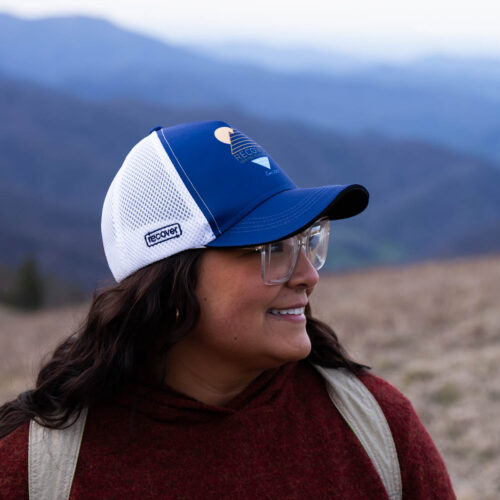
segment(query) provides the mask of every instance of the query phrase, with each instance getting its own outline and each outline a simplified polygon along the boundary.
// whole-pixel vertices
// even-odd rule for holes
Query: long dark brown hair
[[[89,311],[80,328],[56,348],[50,360],[43,366],[38,375],[35,388],[22,393],[15,399],[0,406],[0,437],[7,435],[17,427],[33,418],[49,428],[61,428],[71,424],[75,415],[84,408],[110,397],[126,384],[141,379],[165,354],[169,348],[188,334],[199,320],[200,307],[194,292],[197,280],[197,263],[203,250],[188,250],[152,264],[139,270],[119,283],[95,291]],[[312,317],[310,305],[305,310],[307,321],[306,327],[313,346],[308,360],[326,367],[345,367],[356,372],[366,367],[350,359],[340,344],[336,335],[329,326]]]

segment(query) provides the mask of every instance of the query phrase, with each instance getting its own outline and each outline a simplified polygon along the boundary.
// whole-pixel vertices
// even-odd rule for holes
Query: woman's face
[[[199,264],[197,288],[195,292],[201,307],[200,321],[190,336],[190,344],[196,346],[199,354],[204,353],[215,362],[235,364],[243,369],[254,370],[268,369],[290,361],[301,360],[309,354],[311,346],[306,330],[305,305],[319,278],[318,273],[301,250],[293,275],[288,282],[278,285],[267,286],[262,282],[260,253],[238,249],[233,250],[207,249],[202,255]]]

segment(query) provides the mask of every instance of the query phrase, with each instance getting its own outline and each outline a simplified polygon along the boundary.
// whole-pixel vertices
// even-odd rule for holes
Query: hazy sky
[[[142,0],[74,0],[54,1],[0,0],[0,11],[30,17],[53,15],[83,14],[106,18],[120,25],[153,34],[170,41],[190,44],[205,41],[216,41],[242,39],[280,46],[289,44],[323,48],[331,48],[363,54],[386,54],[391,57],[423,54],[432,52],[468,54],[500,54],[500,0],[344,0],[255,0],[251,2],[191,0],[162,1]]]

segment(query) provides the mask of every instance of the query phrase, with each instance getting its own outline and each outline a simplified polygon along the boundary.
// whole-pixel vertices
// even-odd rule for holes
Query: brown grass
[[[374,371],[395,385],[410,398],[446,461],[459,499],[464,500],[500,498],[500,444],[498,420],[500,403],[500,256],[429,263],[400,268],[379,269],[324,276],[311,301],[316,315],[333,326],[344,344],[356,359],[372,366]],[[0,402],[6,401],[32,385],[41,357],[77,327],[89,307],[85,305],[31,314],[21,314],[0,307]]]
[[[20,392],[29,388],[33,385],[43,357],[48,355],[55,347],[59,341],[65,338],[77,328],[88,309],[88,304],[81,305],[32,313],[22,313],[0,306],[0,402],[6,401],[14,397]]]

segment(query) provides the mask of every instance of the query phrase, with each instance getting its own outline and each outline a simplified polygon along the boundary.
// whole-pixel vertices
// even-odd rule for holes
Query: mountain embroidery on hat
[[[267,154],[263,148],[254,141],[238,130],[228,127],[219,127],[214,132],[216,139],[225,144],[230,145],[232,156],[241,163],[252,161],[263,167],[270,169],[270,163]]]
[[[272,168],[271,167],[270,165],[269,158],[266,156],[262,156],[264,157],[260,157],[254,160],[251,161],[254,163],[256,163],[268,169]]]

